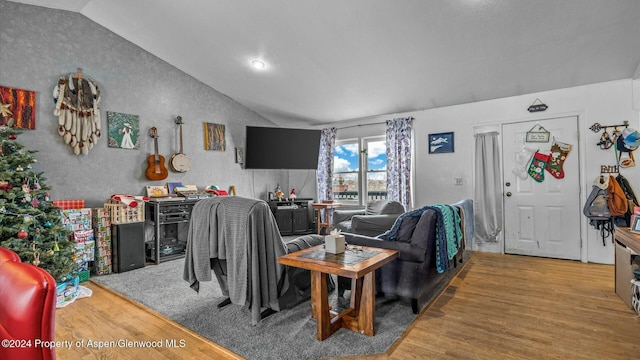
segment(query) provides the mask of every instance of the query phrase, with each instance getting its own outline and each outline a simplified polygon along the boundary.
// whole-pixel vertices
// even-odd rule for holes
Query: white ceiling
[[[19,2],[79,12],[217,90],[281,125],[304,122],[316,125],[377,115],[419,110],[633,77],[640,60],[640,0],[234,0],[17,0]],[[263,71],[254,71],[249,63],[256,58],[263,59],[268,65]]]

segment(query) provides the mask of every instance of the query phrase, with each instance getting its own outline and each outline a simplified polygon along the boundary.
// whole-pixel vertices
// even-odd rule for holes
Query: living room
[[[504,124],[541,122],[550,119],[576,117],[579,141],[572,145],[579,161],[578,180],[581,207],[603,165],[614,165],[616,161],[613,149],[605,151],[596,146],[602,135],[589,129],[595,123],[610,125],[628,121],[630,127],[640,129],[640,82],[637,68],[640,58],[624,77],[564,88],[546,89],[517,95],[443,106],[426,106],[421,110],[394,111],[378,115],[346,119],[336,124],[275,123],[225,94],[223,90],[209,86],[79,13],[0,0],[0,85],[35,91],[37,96],[36,130],[25,130],[18,139],[29,148],[38,151],[36,169],[44,173],[53,199],[84,199],[89,207],[99,207],[114,194],[142,194],[147,185],[162,185],[166,182],[179,182],[206,187],[214,184],[226,189],[233,185],[240,196],[263,199],[278,183],[284,189],[296,188],[299,197],[316,198],[315,170],[248,170],[236,162],[235,148],[244,148],[245,126],[273,126],[321,128],[336,126],[338,140],[383,135],[385,131],[384,121],[400,117],[413,117],[413,208],[436,203],[452,203],[461,199],[474,198],[475,164],[475,134],[488,131],[502,132]],[[51,93],[60,76],[78,69],[98,82],[102,93],[101,110],[140,115],[140,150],[109,148],[105,134],[87,155],[76,155],[57,133],[58,122],[53,113],[55,106]],[[151,126],[157,127],[159,151],[167,157],[179,149],[178,130],[174,120],[179,114],[184,121],[184,151],[191,159],[191,169],[184,173],[170,172],[167,180],[152,182],[143,176],[148,156],[154,153],[154,139],[146,133]],[[581,244],[577,260],[585,263],[614,264],[614,248],[610,241],[604,246],[599,232],[589,225],[586,218],[581,216],[577,240]],[[203,148],[203,122],[225,125],[226,151],[210,151]],[[428,134],[449,132],[455,134],[455,152],[443,154],[429,154]],[[480,252],[504,253],[504,238],[494,242],[469,241],[468,248]],[[619,170],[640,190],[640,171],[637,166]],[[549,106],[545,111],[531,113],[527,109],[538,100]],[[461,82],[459,91],[465,91]],[[512,171],[504,168],[505,175]]]

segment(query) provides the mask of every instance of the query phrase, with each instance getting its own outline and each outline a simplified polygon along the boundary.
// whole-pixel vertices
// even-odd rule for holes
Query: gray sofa
[[[406,210],[399,202],[386,200],[375,200],[368,203],[365,209],[349,210],[334,210],[333,217],[333,228],[345,232],[370,236],[376,236],[390,229],[395,221]]]
[[[384,240],[377,237],[372,237],[349,233],[344,233],[346,241],[349,245],[366,246],[399,250],[399,258],[377,270],[376,271],[376,292],[410,299],[412,310],[416,315],[426,304],[425,300],[438,283],[445,277],[445,273],[438,272],[436,261],[436,226],[439,214],[436,210],[428,209],[419,216],[403,217],[399,226],[399,230],[395,241]],[[473,236],[473,205],[472,200],[465,200],[452,205],[458,209],[462,221],[461,228],[463,236],[460,240],[456,256],[447,263],[444,267],[452,268],[462,261],[462,254],[465,247],[465,241]],[[339,295],[343,294],[344,290],[350,288],[351,280],[344,278],[338,278],[338,285]]]

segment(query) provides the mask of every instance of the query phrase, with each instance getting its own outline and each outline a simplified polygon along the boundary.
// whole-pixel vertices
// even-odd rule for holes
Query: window
[[[383,136],[377,137],[342,140],[337,141],[334,150],[334,164],[332,184],[333,198],[347,205],[365,205],[369,200],[380,199],[386,199],[387,192],[386,187],[386,167],[387,163],[386,152],[386,142]]]

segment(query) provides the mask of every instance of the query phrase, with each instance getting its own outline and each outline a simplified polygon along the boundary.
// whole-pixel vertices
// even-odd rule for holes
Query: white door
[[[508,124],[502,126],[504,177],[504,214],[505,253],[579,260],[581,252],[580,222],[581,218],[579,168],[578,131],[578,117],[565,117],[536,121]],[[545,155],[551,154],[551,149],[554,139],[560,142],[572,145],[561,167],[564,173],[564,177],[556,173],[557,178],[545,169],[540,173],[544,178],[539,182],[529,175],[524,180],[513,172],[514,168],[522,169],[521,152],[524,146]],[[532,129],[539,130],[538,124],[550,132],[549,142],[526,142],[526,133]],[[530,163],[525,168],[529,169]]]

